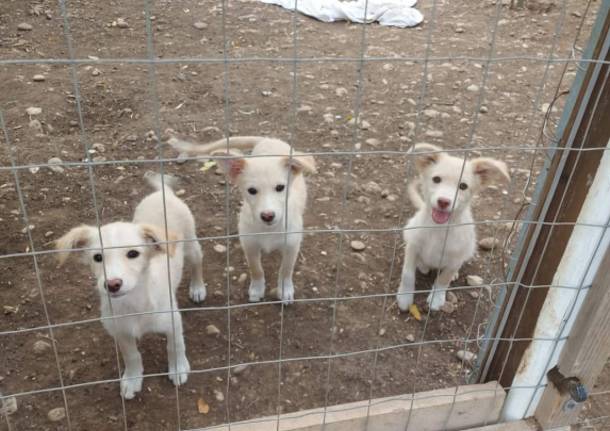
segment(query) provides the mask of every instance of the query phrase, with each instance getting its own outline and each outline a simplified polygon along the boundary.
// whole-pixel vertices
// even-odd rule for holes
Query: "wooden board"
[[[560,372],[566,377],[578,377],[585,386],[591,391],[610,354],[610,292],[610,249],[608,249],[600,266],[592,285],[585,299],[557,363]],[[582,404],[578,405],[573,410],[564,410],[563,406],[570,396],[560,394],[553,384],[549,384],[545,389],[535,413],[536,418],[545,428],[549,428],[576,423]]]
[[[415,399],[411,403],[411,395],[396,397],[373,399],[368,410],[369,401],[351,403],[328,407],[324,416],[324,409],[317,409],[281,415],[278,429],[276,416],[230,424],[230,431],[320,431],[325,423],[324,431],[363,431],[367,429],[373,431],[405,431],[405,426],[409,419],[408,431],[422,431],[461,430],[489,423],[494,423],[498,420],[505,397],[505,392],[495,381],[484,384],[468,385],[450,388],[413,394]],[[206,428],[200,431],[229,431],[228,424]]]

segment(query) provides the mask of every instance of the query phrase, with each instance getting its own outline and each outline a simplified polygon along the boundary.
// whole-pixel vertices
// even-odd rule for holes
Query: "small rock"
[[[458,303],[458,299],[456,295],[452,292],[447,292],[446,298],[448,302],[453,303],[451,304],[456,304]]]
[[[385,328],[381,328],[379,331],[379,335],[381,336],[385,335],[386,331],[386,329]]]
[[[477,355],[472,352],[465,350],[460,350],[456,352],[456,357],[460,360],[470,364],[472,363],[476,360],[476,356]]]
[[[130,26],[124,18],[118,18],[116,21],[116,26],[119,28],[127,28]]]
[[[41,74],[37,74],[33,76],[32,79],[35,82],[44,82],[46,78],[45,77],[45,76]]]
[[[271,96],[272,92],[268,90],[264,90],[260,92],[263,97],[267,97]]]
[[[439,138],[443,137],[444,133],[442,131],[436,130],[427,130],[425,133],[426,136],[435,138]]]
[[[247,279],[247,274],[245,273],[241,273],[238,279],[238,281],[240,284],[244,284],[245,283]]]
[[[60,165],[63,164],[63,160],[57,157],[54,157],[48,160],[49,168],[52,171],[56,173],[64,173],[64,168]]]
[[[42,113],[42,109],[38,107],[29,107],[26,109],[26,113],[31,116],[39,115]]]
[[[33,27],[31,24],[23,22],[23,23],[18,24],[17,29],[20,31],[30,31],[34,28]]]
[[[549,110],[550,107],[551,109],[551,112],[557,112],[558,109],[554,106],[551,108],[551,106],[549,103],[545,103],[541,105],[541,111],[546,114]]]
[[[51,344],[46,341],[42,340],[38,340],[33,344],[33,349],[36,354],[41,354],[51,349]]]
[[[375,138],[370,138],[365,140],[366,144],[367,144],[373,147],[378,147],[380,144],[380,140]]]
[[[466,278],[467,284],[470,286],[479,286],[484,284],[484,281],[480,276],[476,275],[468,275]]]
[[[413,334],[409,334],[406,336],[406,340],[409,342],[414,342],[415,340],[415,338]]]
[[[223,402],[225,398],[223,392],[219,390],[215,389],[213,392],[214,392],[214,395],[217,401],[222,402]]]
[[[175,190],[175,195],[179,197],[184,196],[186,194],[186,190],[184,189],[180,189],[176,191]]]
[[[455,33],[462,33],[464,32],[464,28],[462,27],[458,27],[455,29]]]
[[[201,30],[207,29],[208,26],[207,23],[201,22],[197,21],[199,22],[195,22],[193,25],[196,29]]]
[[[9,415],[13,414],[18,411],[18,406],[16,397],[10,397],[2,400],[2,404],[0,410],[0,414],[5,415]]]
[[[500,241],[498,238],[494,237],[488,237],[481,239],[478,243],[479,247],[484,250],[491,250],[500,246]]]
[[[473,92],[478,92],[480,87],[475,84],[472,84],[467,87],[467,89],[468,91]]]
[[[488,108],[485,106],[481,106],[479,110],[481,114],[482,113],[488,113]]]
[[[440,115],[438,111],[431,109],[425,109],[423,112],[426,117],[432,118],[436,118]]]
[[[235,375],[239,375],[243,373],[248,367],[248,365],[246,364],[236,365],[232,370],[232,374]]]
[[[209,335],[216,335],[220,334],[220,330],[214,325],[211,324],[206,327],[206,333]]]
[[[30,120],[29,124],[29,128],[34,129],[35,132],[38,133],[43,133],[43,130],[42,125],[40,121],[36,119],[32,119],[34,120]]]
[[[478,299],[480,295],[479,294],[477,291],[473,290],[474,291],[470,291],[469,294],[472,298],[477,299]]]
[[[54,232],[52,231],[47,231],[44,235],[45,238],[49,238],[54,235]]]
[[[91,73],[92,76],[98,76],[102,73],[101,72],[99,69],[95,68],[94,68]]]
[[[350,247],[351,245],[352,250],[359,252],[365,250],[366,246],[362,241],[356,240],[354,240],[350,242]]]
[[[65,410],[63,407],[59,407],[53,409],[48,412],[48,419],[53,422],[57,422],[63,420],[66,416]]]
[[[187,162],[189,157],[189,154],[187,153],[181,153],[177,156],[176,163],[180,165],[181,165]]]
[[[219,253],[224,253],[227,251],[227,247],[225,245],[221,244],[215,244],[213,247],[214,251],[218,252]]]
[[[447,314],[450,314],[454,312],[456,308],[454,304],[448,301],[447,300],[441,308],[441,312],[442,311]]]
[[[345,96],[348,94],[348,90],[343,87],[337,87],[335,91],[336,96],[339,97]]]

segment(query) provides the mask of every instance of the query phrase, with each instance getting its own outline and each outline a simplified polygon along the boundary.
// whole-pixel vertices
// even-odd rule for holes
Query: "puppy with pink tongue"
[[[445,303],[447,290],[451,281],[455,279],[461,266],[475,255],[476,247],[476,233],[471,208],[471,199],[481,188],[503,179],[511,180],[505,163],[491,158],[477,158],[465,161],[463,158],[451,156],[439,147],[429,144],[417,144],[410,151],[416,155],[415,164],[419,176],[417,180],[411,182],[408,189],[409,197],[413,204],[418,210],[408,222],[404,231],[405,255],[400,286],[397,295],[397,302],[400,309],[406,311],[413,302],[414,297],[416,268],[425,275],[432,269],[438,269],[437,277],[427,300],[430,310],[439,310]]]

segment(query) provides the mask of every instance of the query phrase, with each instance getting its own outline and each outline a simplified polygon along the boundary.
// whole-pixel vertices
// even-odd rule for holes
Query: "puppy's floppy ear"
[[[245,168],[246,164],[246,159],[242,157],[244,155],[241,152],[232,150],[228,152],[223,151],[223,152],[216,151],[211,154],[221,154],[231,157],[224,159],[217,159],[217,164],[220,171],[229,177],[233,183],[241,174]]]
[[[506,165],[504,162],[491,158],[482,157],[480,158],[471,159],[474,174],[478,176],[481,184],[485,186],[490,184],[493,182],[503,179],[510,181],[510,176]]]
[[[142,236],[143,236],[147,243],[153,244],[154,253],[168,253],[170,256],[174,256],[177,244],[175,242],[163,243],[166,241],[174,241],[178,240],[178,234],[168,230],[168,239],[166,240],[164,227],[148,224],[141,224],[140,227]]]
[[[418,172],[421,172],[429,166],[438,162],[442,155],[443,149],[437,146],[430,144],[425,143],[421,143],[413,146],[409,152],[410,153],[417,155],[415,162]]]
[[[54,245],[57,250],[66,250],[84,248],[90,246],[92,237],[95,233],[96,229],[94,227],[86,225],[82,225],[72,229],[62,237],[55,241]],[[59,265],[62,266],[70,255],[72,253],[68,251],[65,251],[58,253],[58,257]]]
[[[283,157],[283,161],[287,167],[291,169],[293,174],[304,173],[316,173],[317,170],[314,157],[300,152],[295,151],[291,156],[287,156]]]

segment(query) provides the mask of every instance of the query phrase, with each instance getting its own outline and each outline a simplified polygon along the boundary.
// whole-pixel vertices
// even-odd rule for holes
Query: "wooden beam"
[[[455,387],[419,393],[415,393],[413,404],[409,395],[385,398],[371,400],[370,407],[368,401],[357,402],[328,407],[325,417],[323,408],[280,415],[279,429],[277,426],[277,415],[249,421],[230,424],[230,431],[320,431],[325,423],[324,431],[349,431],[364,430],[368,420],[368,429],[378,431],[405,431],[405,426],[409,420],[408,431],[433,431],[466,429],[488,423],[494,423],[498,420],[506,393],[495,381],[491,383],[460,386],[457,391]],[[207,428],[200,431],[229,431],[228,424]]]
[[[504,386],[510,386],[524,354],[530,343],[539,314],[548,292],[548,288],[531,289],[527,287],[550,285],[581,209],[589,188],[592,175],[597,169],[610,134],[610,122],[607,117],[610,110],[610,83],[604,78],[609,68],[609,64],[603,64],[599,73],[595,77],[593,71],[597,65],[591,61],[588,65],[581,87],[571,90],[577,92],[571,113],[558,144],[558,149],[577,150],[601,149],[598,151],[570,151],[564,156],[565,151],[555,151],[540,193],[541,200],[531,216],[532,220],[545,222],[543,226],[532,224],[527,229],[523,248],[518,256],[513,278],[509,282],[518,282],[508,291],[507,300],[501,307],[500,318],[496,321],[492,334],[498,340],[483,361],[485,371],[481,377],[482,381],[497,380]],[[610,34],[610,13],[603,18],[601,28],[593,39],[596,43],[593,48],[591,58],[610,61],[610,54],[604,50],[604,42]],[[593,86],[590,99],[586,99],[587,87]],[[543,213],[545,198],[549,201],[548,209]],[[554,221],[567,224],[554,225]],[[524,341],[507,341],[516,338]],[[521,310],[527,310],[522,316]]]
[[[490,425],[478,428],[472,428],[466,431],[536,431],[540,430],[539,425],[533,420],[522,420],[516,421],[502,423],[498,424]],[[555,431],[565,431],[561,429],[552,430]],[[564,430],[569,431],[569,429]]]
[[[591,391],[610,354],[610,291],[610,247],[606,252],[592,285],[584,300],[583,304],[561,354],[557,365],[560,372],[566,377],[577,377]],[[544,392],[535,413],[535,417],[544,429],[573,424],[577,421],[582,404],[577,404],[569,408],[565,408],[566,403],[571,397],[567,394],[561,394],[553,384],[549,383]]]

